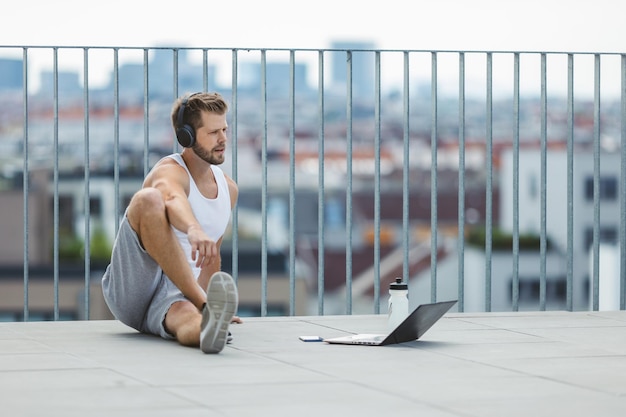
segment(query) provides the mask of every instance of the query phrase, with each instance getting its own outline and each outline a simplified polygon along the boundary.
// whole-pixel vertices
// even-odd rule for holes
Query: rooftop
[[[89,321],[0,323],[0,385],[2,414],[8,416],[178,416],[221,416],[396,415],[455,416],[623,416],[626,404],[626,311],[594,312],[552,312],[448,313],[418,341],[384,347],[331,345],[321,342],[304,343],[297,338],[301,335],[337,336],[346,333],[384,332],[386,316],[376,315],[247,318],[243,324],[231,327],[235,339],[220,355],[208,355],[153,336],[141,335],[117,321]]]

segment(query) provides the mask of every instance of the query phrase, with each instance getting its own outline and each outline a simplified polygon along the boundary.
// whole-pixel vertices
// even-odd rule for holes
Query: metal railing
[[[41,155],[34,154],[33,125],[46,114],[52,125],[46,138],[51,139],[52,263],[54,286],[54,319],[59,319],[61,202],[59,186],[65,173],[60,161],[67,138],[60,130],[68,107],[82,110],[82,135],[77,134],[84,164],[79,171],[83,182],[85,318],[90,316],[91,259],[93,159],[102,155],[94,150],[94,112],[106,108],[112,121],[112,180],[114,185],[116,226],[125,206],[120,186],[125,169],[121,164],[126,146],[122,125],[126,111],[134,105],[142,110],[137,122],[143,129],[141,164],[143,175],[151,168],[150,150],[168,128],[169,106],[175,97],[194,90],[222,90],[230,102],[231,176],[246,187],[248,166],[241,166],[242,149],[255,145],[260,154],[260,188],[262,229],[260,239],[261,316],[268,314],[269,199],[277,186],[270,179],[271,152],[284,151],[288,174],[282,178],[288,197],[287,224],[288,240],[284,250],[290,285],[289,315],[295,313],[298,248],[297,195],[302,174],[299,158],[304,141],[313,148],[309,156],[315,163],[310,176],[317,194],[316,274],[317,314],[325,314],[327,298],[325,268],[328,239],[328,194],[340,188],[345,194],[344,208],[345,290],[342,302],[348,315],[353,313],[354,248],[362,243],[355,234],[355,191],[370,187],[372,194],[372,312],[379,314],[384,291],[381,264],[387,222],[383,213],[385,193],[394,188],[402,198],[395,222],[400,235],[393,244],[401,250],[401,276],[408,278],[413,274],[412,246],[419,244],[430,246],[428,277],[429,300],[442,299],[440,250],[452,241],[456,280],[453,285],[459,311],[466,311],[467,288],[477,285],[467,281],[466,259],[470,230],[483,229],[484,274],[480,274],[485,311],[492,311],[494,275],[495,232],[508,217],[510,240],[510,310],[520,309],[520,256],[527,252],[520,245],[527,231],[521,219],[528,211],[519,171],[528,161],[519,157],[528,147],[538,151],[539,222],[535,229],[539,267],[538,310],[547,310],[549,250],[555,249],[564,260],[566,310],[580,309],[575,300],[581,281],[576,277],[582,232],[576,223],[581,185],[575,171],[578,155],[592,155],[592,234],[590,242],[589,309],[600,309],[601,247],[606,239],[619,251],[619,309],[626,309],[626,73],[626,54],[523,51],[442,51],[358,49],[253,49],[0,46],[0,66],[19,61],[22,82],[1,85],[9,92],[0,102],[4,108],[22,108],[22,114],[0,120],[6,127],[18,120],[22,133],[17,135],[24,174],[39,166]],[[548,160],[551,150],[563,148],[566,162],[562,173],[566,210],[565,244],[552,240],[550,196]],[[41,236],[32,236],[30,196],[32,192],[31,175],[23,175],[23,318],[29,319],[30,247]],[[232,225],[232,273],[239,275],[240,213],[235,207]],[[457,222],[441,217],[441,189],[454,188]],[[429,216],[416,215],[411,196],[419,190],[430,190]],[[356,153],[369,150],[370,176],[355,175]],[[330,152],[342,153],[343,174],[338,176],[328,165]],[[605,201],[605,177],[617,177],[609,204]],[[466,158],[477,148],[484,157],[477,165]],[[416,224],[430,230],[428,237],[416,239]],[[477,211],[466,204],[477,195],[484,199]],[[499,165],[504,152],[510,152],[512,166]],[[512,182],[503,183],[502,170],[510,170]],[[509,194],[511,211],[502,213],[507,200],[497,200]],[[452,223],[457,237],[440,231]],[[607,217],[601,217],[601,207],[612,204]],[[389,174],[386,163],[396,164]],[[605,223],[616,226],[607,233]],[[38,86],[36,75],[45,74]],[[110,74],[108,83],[100,73]],[[444,178],[444,171],[457,172]]]

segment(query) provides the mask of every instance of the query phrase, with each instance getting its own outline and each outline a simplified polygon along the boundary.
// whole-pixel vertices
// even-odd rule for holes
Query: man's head
[[[203,120],[202,115],[202,111],[219,115],[224,115],[228,110],[228,105],[219,93],[208,93],[200,92],[178,98],[173,107],[171,115],[172,124],[179,142],[184,147],[192,147],[195,143],[197,130],[202,127]]]

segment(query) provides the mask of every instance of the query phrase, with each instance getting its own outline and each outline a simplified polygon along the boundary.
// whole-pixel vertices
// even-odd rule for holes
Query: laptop
[[[401,323],[390,333],[386,335],[382,334],[360,334],[331,338],[323,339],[324,342],[331,344],[341,344],[381,346],[402,343],[417,340],[425,334],[458,300],[447,301],[420,305]]]

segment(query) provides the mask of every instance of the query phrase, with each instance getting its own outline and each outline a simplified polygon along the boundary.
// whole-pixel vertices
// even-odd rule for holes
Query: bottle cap
[[[397,277],[395,282],[391,284],[390,285],[390,290],[408,290],[408,286],[407,284],[402,282],[402,278],[398,277]]]

